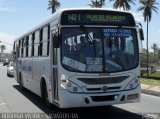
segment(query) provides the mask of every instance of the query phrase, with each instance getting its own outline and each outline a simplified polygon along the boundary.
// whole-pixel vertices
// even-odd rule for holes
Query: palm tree
[[[52,14],[57,11],[55,10],[58,9],[60,6],[60,2],[57,1],[59,0],[49,0],[48,3],[49,1],[48,6],[48,10],[52,9]]]
[[[1,45],[0,47],[1,51],[2,54],[6,48],[6,46],[5,45]]]
[[[158,8],[154,5],[158,5],[159,4],[155,1],[157,0],[140,0],[140,3],[143,5],[141,6],[136,10],[138,11],[142,11],[143,9],[143,13],[144,21],[147,22],[147,45],[146,43],[147,47],[147,77],[149,77],[148,66],[149,57],[148,46],[148,27],[149,23],[151,20],[152,15],[152,11],[156,12],[157,14],[158,12],[157,13]]]
[[[100,5],[101,7],[105,6],[105,0],[100,0]]]
[[[91,7],[94,8],[102,8],[105,4],[105,0],[98,0],[100,1],[96,0],[94,1],[92,0],[91,0],[91,4],[87,4]]]
[[[130,3],[135,5],[134,1],[136,0],[109,0],[111,1],[115,1],[113,5],[113,8],[117,9],[120,8],[120,9],[123,8],[123,10],[127,10],[126,11],[131,9],[131,7]]]

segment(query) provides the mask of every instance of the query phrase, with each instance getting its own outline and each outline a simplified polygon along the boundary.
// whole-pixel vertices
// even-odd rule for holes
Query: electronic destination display
[[[73,10],[71,11],[65,11],[62,13],[61,20],[61,24],[64,25],[106,25],[123,26],[135,26],[135,21],[133,17],[130,13],[119,12],[115,11],[111,11],[95,10],[78,10],[78,11]]]

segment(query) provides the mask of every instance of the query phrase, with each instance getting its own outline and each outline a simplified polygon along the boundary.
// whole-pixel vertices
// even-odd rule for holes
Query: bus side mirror
[[[143,40],[144,40],[144,38],[143,29],[141,28],[139,29],[140,39]]]
[[[53,47],[55,48],[59,48],[60,46],[61,41],[60,40],[60,36],[56,33],[54,33],[53,36]]]
[[[142,42],[144,39],[143,29],[141,28],[139,28],[139,39],[140,37],[139,44],[139,53],[142,54],[143,53],[143,49]]]

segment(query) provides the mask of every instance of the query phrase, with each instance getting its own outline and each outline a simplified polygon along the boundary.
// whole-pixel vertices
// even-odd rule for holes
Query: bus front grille
[[[86,88],[87,91],[102,91],[104,89],[102,88]],[[107,89],[108,91],[111,90],[117,90],[121,88],[121,86],[117,86],[113,87],[107,87],[106,91]]]
[[[100,78],[78,78],[78,80],[82,81],[82,82],[90,85],[103,84],[108,84],[121,83],[122,82],[130,76],[121,76],[119,77],[114,77]]]

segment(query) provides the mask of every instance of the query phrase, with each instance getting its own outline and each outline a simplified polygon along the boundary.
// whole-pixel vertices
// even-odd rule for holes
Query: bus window
[[[29,36],[27,36],[26,39],[26,46],[25,44],[26,50],[26,57],[28,57],[28,46]]]
[[[42,47],[42,54],[43,56],[47,56],[49,53],[48,49],[49,51],[49,38],[48,40],[49,36],[48,37],[49,33],[48,35],[49,31],[48,26],[47,26],[43,28],[43,34]]]
[[[40,31],[40,40],[39,51],[39,55],[42,56],[42,50],[43,46],[42,48],[43,44],[43,27]]]
[[[34,56],[34,45],[35,37],[35,33],[33,33],[32,36],[32,49],[31,47],[32,51],[32,56]]]
[[[24,57],[24,48],[23,50],[24,44],[24,39],[21,39],[21,57]]]
[[[31,57],[32,55],[32,35],[29,35],[28,44],[28,57]]]
[[[39,50],[38,49],[40,41],[40,31],[39,30],[35,32],[35,36],[34,45],[34,55],[35,57],[39,55],[38,52]]]

